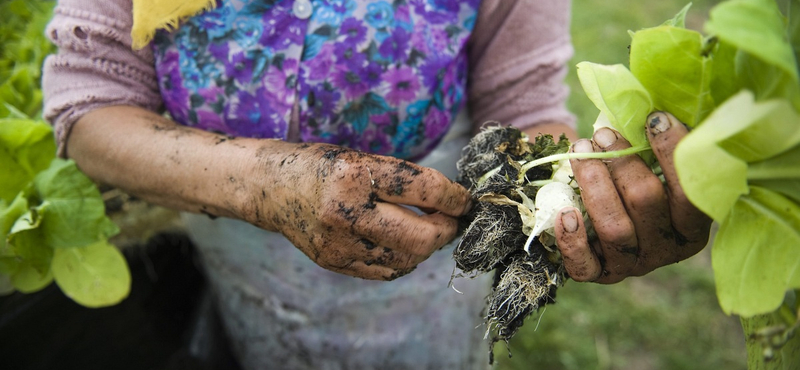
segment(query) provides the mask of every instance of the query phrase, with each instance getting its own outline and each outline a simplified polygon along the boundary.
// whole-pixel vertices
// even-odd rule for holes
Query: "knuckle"
[[[405,244],[411,246],[407,250],[408,254],[421,257],[426,256],[436,249],[436,246],[430,241],[422,239],[424,240],[417,240],[411,241]]]
[[[594,222],[596,230],[603,244],[618,247],[627,247],[635,241],[635,230],[631,221],[626,217],[610,217],[598,222]]]
[[[597,276],[598,270],[592,266],[591,267],[590,261],[582,261],[571,259],[565,259],[565,267],[570,277],[574,280],[580,282],[585,282],[594,280]]]
[[[424,180],[424,191],[437,196],[433,199],[429,199],[432,197],[428,197],[428,199],[425,203],[432,206],[437,202],[445,206],[450,207],[454,206],[457,200],[453,198],[453,194],[449,189],[451,182],[442,176],[437,176],[433,174],[428,174]]]
[[[319,218],[324,224],[328,224],[335,223],[332,221],[336,220],[337,212],[336,213],[337,208],[333,202],[323,202],[319,208]]]
[[[604,164],[598,162],[586,160],[579,162],[580,164],[579,169],[574,169],[575,176],[578,177],[580,183],[585,183],[587,186],[601,182],[603,178],[609,176]]]
[[[665,194],[662,183],[655,177],[648,176],[640,181],[630,185],[626,190],[623,197],[627,205],[636,209],[647,208],[654,204],[663,202],[665,199]]]
[[[412,235],[415,235],[408,241],[410,246],[409,253],[416,256],[426,257],[445,244],[436,239],[437,234],[431,235],[431,231],[427,229],[418,229],[413,231]]]

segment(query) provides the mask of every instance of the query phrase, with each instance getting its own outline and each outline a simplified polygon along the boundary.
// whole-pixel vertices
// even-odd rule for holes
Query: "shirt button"
[[[312,14],[313,10],[313,6],[309,0],[295,0],[293,4],[293,12],[296,17],[300,19],[308,19]]]

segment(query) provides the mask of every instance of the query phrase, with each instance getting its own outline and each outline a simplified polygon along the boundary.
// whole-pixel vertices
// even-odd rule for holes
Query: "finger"
[[[581,196],[601,244],[601,253],[605,259],[605,268],[608,272],[604,279],[613,280],[617,279],[622,280],[636,266],[637,256],[637,240],[633,224],[627,213],[614,185],[607,167],[603,162],[597,159],[572,159],[570,162],[576,179],[581,188]],[[573,152],[594,152],[594,146],[590,140],[580,140],[571,147]]]
[[[575,208],[569,207],[561,211],[560,217],[556,218],[555,228],[557,245],[562,255],[563,262],[567,272],[572,279],[580,282],[593,281],[599,277],[602,269],[599,260],[590,247],[583,221],[579,211]]]
[[[436,210],[451,216],[460,216],[467,213],[471,205],[469,190],[449,179],[438,171],[405,161],[395,161],[394,163],[384,162],[377,166],[368,166],[367,170],[370,174],[371,182],[381,200],[392,203],[410,205],[421,209]]]
[[[611,159],[605,162],[617,191],[634,226],[639,250],[637,267],[631,271],[631,275],[643,275],[662,265],[663,261],[674,259],[675,250],[671,248],[662,248],[664,235],[671,232],[670,214],[665,190],[662,183],[640,156],[636,155],[629,155],[623,157]],[[603,128],[594,133],[593,140],[605,151],[623,150],[631,147],[630,143],[615,131],[608,128]]]
[[[413,268],[400,270],[378,265],[368,265],[362,261],[354,260],[342,266],[326,266],[322,265],[322,267],[334,272],[369,280],[393,280],[408,273],[413,270]]]
[[[455,218],[439,213],[420,215],[405,207],[390,203],[378,202],[372,210],[358,218],[353,225],[353,232],[363,238],[373,241],[376,245],[412,255],[417,257],[414,262],[419,263],[435,251],[442,247],[455,238],[457,231],[458,222]]]
[[[371,241],[366,239],[361,239],[358,243],[363,250],[359,257],[365,264],[369,266],[374,264],[389,267],[395,269],[406,269],[411,268],[423,261],[427,257],[413,255],[403,252],[394,250],[387,247],[380,247]]]
[[[648,117],[648,137],[654,152],[661,166],[666,181],[672,224],[676,233],[676,241],[680,246],[688,241],[699,241],[707,239],[709,226],[712,220],[691,204],[681,188],[674,164],[674,150],[678,143],[688,132],[687,128],[671,114],[662,112],[655,112]],[[692,251],[684,251],[683,255],[690,253],[687,257],[695,253],[699,249]],[[699,243],[701,250],[704,243]]]

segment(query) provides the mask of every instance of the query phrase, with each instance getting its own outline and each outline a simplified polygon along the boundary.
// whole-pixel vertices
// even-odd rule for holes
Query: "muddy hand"
[[[687,133],[686,127],[670,114],[658,112],[650,115],[647,122],[648,138],[663,171],[667,184],[663,184],[638,155],[633,155],[609,160],[587,159],[570,161],[581,190],[581,195],[597,235],[597,240],[588,240],[582,219],[574,208],[564,209],[556,225],[557,238],[567,271],[574,280],[607,283],[619,282],[629,276],[641,276],[659,267],[685,259],[699,252],[707,243],[711,221],[688,201],[678,182],[673,163],[673,152],[677,144]],[[580,140],[573,145],[573,152],[593,152],[620,150],[631,146],[628,142],[613,130],[606,128],[597,131],[591,140]]]
[[[262,223],[265,228],[280,231],[298,248],[323,268],[349,275],[368,279],[391,280],[408,273],[437,250],[453,239],[457,231],[457,217],[465,213],[469,206],[469,192],[461,186],[451,181],[437,171],[395,158],[368,154],[335,146],[320,144],[293,145],[293,149],[284,152],[269,171],[277,174],[277,184],[267,194],[270,219]],[[430,212],[421,215],[402,205],[414,206]]]

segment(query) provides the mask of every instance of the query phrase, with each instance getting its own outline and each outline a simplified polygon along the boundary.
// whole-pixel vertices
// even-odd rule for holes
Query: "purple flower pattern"
[[[238,136],[286,139],[294,105],[299,107],[298,132],[302,141],[334,143],[365,151],[411,159],[421,158],[435,146],[445,134],[454,116],[464,105],[467,66],[465,46],[480,0],[311,0],[315,11],[309,19],[300,19],[293,14],[291,0],[219,0],[216,8],[189,19],[173,32],[160,31],[153,43],[159,84],[166,108],[175,120],[182,124]]]

